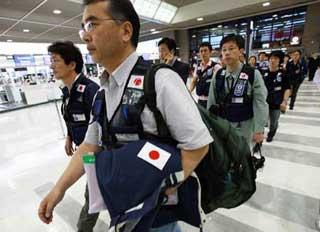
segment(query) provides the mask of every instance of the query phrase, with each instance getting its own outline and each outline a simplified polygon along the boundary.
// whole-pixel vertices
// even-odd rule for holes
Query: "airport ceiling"
[[[4,42],[8,41],[21,42],[36,42],[49,43],[58,40],[70,40],[76,43],[81,43],[78,35],[78,31],[81,23],[82,11],[82,0],[0,0],[0,41]],[[319,0],[271,0],[269,7],[262,7],[262,3],[266,2],[266,0],[161,0],[131,0],[135,3],[145,1],[150,3],[163,2],[173,5],[176,10],[173,19],[168,23],[160,21],[155,18],[151,19],[141,16],[141,30],[140,35],[142,38],[151,34],[170,30],[181,29],[185,29],[217,22],[225,21],[251,15],[275,11],[275,10],[289,8],[320,2]],[[53,14],[54,9],[62,10],[60,14]],[[203,21],[197,21],[198,17],[203,17]]]

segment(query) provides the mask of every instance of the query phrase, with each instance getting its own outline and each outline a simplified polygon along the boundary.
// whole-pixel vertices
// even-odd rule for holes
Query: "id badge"
[[[86,121],[85,114],[74,114],[72,115],[75,122],[84,121]]]
[[[242,97],[237,97],[239,98],[232,98],[232,103],[240,103],[240,104],[244,102],[242,101],[244,101]]]

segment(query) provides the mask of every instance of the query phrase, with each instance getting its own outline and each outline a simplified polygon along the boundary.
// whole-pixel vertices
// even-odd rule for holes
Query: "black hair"
[[[123,21],[128,21],[132,24],[133,30],[131,40],[132,45],[136,48],[138,45],[140,29],[140,21],[139,17],[132,4],[131,1],[127,0],[84,0],[83,3],[84,6],[95,3],[103,1],[105,1],[109,3],[107,8],[106,11],[113,19],[117,19]]]
[[[162,44],[168,45],[167,46],[170,51],[173,50],[174,50],[174,54],[176,50],[176,44],[175,40],[167,37],[162,38],[158,43],[158,47],[159,46]]]
[[[75,62],[76,66],[74,71],[78,74],[82,72],[83,66],[83,60],[82,55],[78,47],[77,47],[70,41],[57,41],[50,45],[47,50],[50,53],[56,54],[60,55],[62,59],[63,59],[65,64],[69,65],[71,62]]]
[[[249,60],[252,58],[256,59],[254,60],[257,61],[257,57],[253,55],[249,57]]]
[[[259,56],[263,54],[266,55],[268,54],[265,52],[259,52],[258,55],[258,57],[261,57]]]
[[[202,47],[208,47],[211,52],[212,50],[212,45],[208,42],[203,42],[199,45],[199,49]]]
[[[220,41],[220,50],[224,44],[230,42],[235,42],[239,49],[244,49],[245,47],[245,41],[243,37],[239,35],[231,34],[230,34],[226,36]]]
[[[301,57],[302,53],[301,50],[297,49],[294,50],[290,53],[298,52],[300,55]]]
[[[269,59],[273,56],[278,58],[279,60],[279,64],[283,63],[284,55],[284,53],[280,50],[275,50],[277,51],[272,51],[269,56]]]

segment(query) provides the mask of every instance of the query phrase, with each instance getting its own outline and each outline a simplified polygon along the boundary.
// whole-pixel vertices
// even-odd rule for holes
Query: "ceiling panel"
[[[21,22],[19,23],[9,31],[5,34],[8,35],[20,37],[31,38],[53,27],[51,26],[38,24],[23,22]],[[25,29],[31,30],[27,33],[22,31]]]
[[[25,18],[27,20],[40,22],[49,23],[60,24],[69,19],[80,14],[82,12],[82,8],[81,4],[76,3],[65,0],[49,0],[29,16]],[[54,9],[58,9],[62,11],[61,15],[57,15],[53,14],[53,10],[56,10]]]
[[[3,17],[7,17],[19,19],[23,17],[28,12],[34,8],[44,0],[0,0],[0,16]]]
[[[178,7],[184,6],[195,3],[202,1],[203,0],[165,0],[163,1],[169,3]]]
[[[75,29],[67,28],[58,27],[54,29],[44,34],[43,34],[36,39],[45,39],[60,40],[65,37],[70,36],[74,34],[78,33],[78,29]]]
[[[146,23],[142,25],[141,26],[140,32],[142,33],[146,32],[150,32],[151,29],[154,29],[159,30],[164,28],[168,28],[168,25],[165,25],[152,22],[147,22],[149,23]]]
[[[12,40],[14,42],[26,42],[26,39],[28,38],[20,38],[9,36],[1,36],[0,38],[0,42],[7,42],[7,40]]]
[[[15,23],[16,23],[16,21],[1,19],[0,22],[0,34],[3,32]]]
[[[82,19],[82,15],[79,16],[72,20],[68,22],[62,24],[62,25],[67,26],[78,28],[82,27],[81,26]]]

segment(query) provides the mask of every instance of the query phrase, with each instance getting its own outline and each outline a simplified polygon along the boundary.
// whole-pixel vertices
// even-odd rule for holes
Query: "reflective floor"
[[[308,232],[315,231],[315,222],[319,214],[320,184],[320,90],[307,81],[300,89],[295,109],[281,116],[279,131],[272,143],[264,143],[263,152],[267,159],[265,167],[258,175],[257,193],[245,204],[232,210],[220,209],[208,216],[208,222],[205,226],[205,232],[254,232],[258,231],[275,232]],[[56,209],[54,216],[53,223],[49,225],[42,224],[37,216],[38,205],[43,196],[49,191],[68,163],[69,158],[65,155],[63,150],[64,142],[63,135],[54,103],[48,104],[6,113],[0,115],[0,143],[1,147],[0,160],[0,197],[1,201],[0,214],[0,232],[7,232],[25,231],[30,232],[68,232],[76,231],[76,224],[80,210],[84,200],[83,196],[85,184],[85,178],[83,178],[67,192],[63,201]],[[105,231],[108,223],[108,213],[102,213],[94,231]],[[181,222],[183,232],[196,232],[197,230]]]

